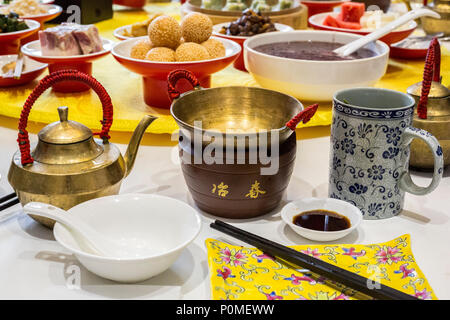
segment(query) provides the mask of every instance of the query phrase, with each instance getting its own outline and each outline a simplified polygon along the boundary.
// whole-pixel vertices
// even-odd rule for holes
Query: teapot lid
[[[87,140],[93,136],[92,131],[84,125],[74,121],[68,120],[68,107],[63,106],[58,108],[58,110],[60,121],[52,123],[48,125],[41,130],[38,135],[39,139],[47,143],[56,144],[70,144],[79,142]]]
[[[58,107],[60,121],[49,124],[38,133],[39,141],[33,153],[33,159],[41,163],[50,164],[73,164],[88,161],[98,157],[105,150],[94,141],[92,131],[85,126],[77,122],[68,120],[68,107]]]

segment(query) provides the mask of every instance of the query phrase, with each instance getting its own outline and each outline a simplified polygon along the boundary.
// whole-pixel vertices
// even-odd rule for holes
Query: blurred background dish
[[[13,54],[17,54],[19,50],[20,46],[20,41],[25,38],[37,32],[40,27],[40,23],[36,22],[36,21],[24,19],[23,21],[28,25],[28,29],[12,32],[0,33],[0,55]]]
[[[327,31],[293,31],[280,33],[269,33],[256,36],[249,39],[244,43],[244,59],[246,68],[260,85],[265,88],[274,90],[289,94],[301,100],[318,101],[331,101],[334,93],[342,89],[358,86],[372,86],[385,74],[388,61],[389,47],[380,40],[365,47],[374,52],[375,56],[361,59],[338,61],[317,61],[285,58],[258,52],[255,48],[262,45],[274,43],[301,41],[318,41],[330,43],[345,44],[359,38],[361,36],[348,33]]]
[[[327,16],[337,17],[340,13],[322,13],[310,17],[309,22],[312,27],[317,30],[326,30],[357,34],[358,35],[366,35],[375,30],[367,29],[362,29],[358,30],[335,27],[324,25],[324,21]],[[395,30],[381,38],[380,41],[382,41],[389,45],[400,41],[404,39],[410,35],[417,27],[417,23],[414,21],[410,21],[409,23],[399,29]]]
[[[48,65],[33,60],[27,57],[24,57],[24,65],[22,73],[20,79],[15,79],[14,77],[10,77],[6,78],[2,77],[1,72],[0,73],[0,87],[9,87],[22,85],[30,82],[34,80],[40,76],[44,72]],[[17,59],[17,55],[2,55],[0,58],[0,68],[6,64],[14,61]]]
[[[39,3],[37,7],[33,4],[38,3],[37,0],[17,0],[9,5],[0,7],[0,13],[5,13],[14,12],[18,14],[20,18],[24,18],[36,21],[40,23],[40,29],[43,30],[44,28],[44,23],[53,19],[60,15],[62,13],[62,9],[60,6],[52,4],[43,4]],[[24,44],[38,39],[38,33],[34,33],[22,40],[22,44]]]
[[[213,26],[213,35],[217,37],[228,39],[234,41],[240,45],[242,49],[241,53],[238,58],[234,63],[234,67],[239,70],[243,71],[247,71],[245,68],[243,54],[243,43],[251,36],[245,36],[233,35],[226,31],[230,24],[231,23],[226,23],[218,24]],[[277,31],[269,31],[272,32],[282,32],[293,31],[293,28],[289,26],[277,23],[273,24],[273,26]],[[236,27],[237,29],[237,24]]]
[[[310,0],[301,0],[301,3],[308,7],[308,18],[312,16],[313,15],[326,12],[332,12],[334,8],[346,1],[347,0],[322,0],[324,1],[319,0],[313,1],[315,0],[308,1]]]
[[[225,6],[226,1],[221,1],[218,9],[207,9],[202,6],[202,0],[190,0],[183,4],[181,8],[181,15],[183,16],[193,12],[200,12],[209,16],[213,22],[213,24],[218,24],[226,22],[230,22],[239,19],[243,11],[251,6],[252,0],[242,1],[245,5],[242,10],[232,11],[225,11],[221,9]],[[278,23],[288,25],[295,29],[307,29],[307,7],[296,0],[292,2],[292,7],[280,10],[273,10],[263,14],[269,16],[274,23]],[[267,1],[268,4],[275,6],[280,2],[272,0],[273,1]]]

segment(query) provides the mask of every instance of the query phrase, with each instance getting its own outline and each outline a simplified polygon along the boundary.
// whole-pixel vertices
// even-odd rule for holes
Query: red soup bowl
[[[110,40],[102,38],[103,46],[103,50],[98,52],[86,55],[66,56],[46,56],[42,55],[41,46],[39,40],[28,43],[22,47],[22,53],[30,58],[39,62],[48,64],[50,73],[61,70],[71,69],[80,71],[90,75],[92,74],[92,62],[100,58],[109,54],[114,44],[114,42]],[[66,82],[62,82],[54,85],[53,88],[56,92],[67,93],[80,92],[89,90],[89,87],[81,83],[74,81],[68,81]]]
[[[4,33],[0,33],[0,55],[17,54],[19,50],[20,46],[21,39],[25,38],[30,35],[37,32],[40,26],[38,22],[31,20],[24,19],[25,23],[28,25],[29,29],[14,32]]]
[[[310,17],[317,14],[327,12],[332,12],[334,8],[340,5],[347,0],[343,0],[319,1],[305,1],[301,0],[300,2],[306,6],[307,6],[308,10],[308,17]]]
[[[40,76],[44,72],[48,65],[33,60],[27,57],[24,57],[24,68],[19,79],[15,79],[14,77],[7,77],[0,75],[0,87],[10,87],[22,85],[26,84],[34,80]],[[0,55],[0,66],[13,61],[17,60],[17,55]]]
[[[224,27],[228,26],[231,23],[229,22],[218,24],[213,26],[213,35],[221,38],[231,40],[235,42],[241,46],[241,53],[234,63],[234,67],[239,70],[247,72],[244,62],[243,49],[243,45],[246,40],[251,37],[241,36],[236,36],[228,35],[220,33],[220,30]],[[275,26],[278,31],[281,32],[293,31],[294,29],[287,25],[276,23],[275,22]]]
[[[339,13],[322,13],[310,17],[308,20],[310,25],[317,30],[324,30],[351,33],[361,35],[367,35],[375,30],[362,29],[358,30],[341,28],[335,27],[327,26],[323,24],[324,19],[329,15],[336,17]],[[410,35],[417,27],[417,23],[415,21],[411,21],[398,29],[391,32],[379,39],[389,45],[400,41],[404,39]]]
[[[154,107],[169,109],[171,104],[167,91],[167,78],[170,72],[180,69],[188,70],[194,73],[203,88],[209,88],[211,84],[211,75],[223,69],[235,61],[241,52],[241,47],[233,41],[225,39],[216,38],[224,44],[227,54],[223,57],[206,60],[187,62],[159,62],[135,59],[130,57],[131,49],[137,41],[147,38],[145,36],[131,39],[125,40],[115,45],[111,52],[117,61],[129,70],[143,76],[143,81],[144,99],[147,105]],[[187,81],[180,81],[177,87],[178,91],[183,92],[191,90],[191,87]]]

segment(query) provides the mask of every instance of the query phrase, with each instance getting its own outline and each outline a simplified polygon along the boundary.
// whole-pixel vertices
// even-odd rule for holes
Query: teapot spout
[[[134,165],[141,140],[146,130],[151,123],[158,118],[150,115],[145,115],[136,128],[132,136],[125,154],[124,158],[126,169],[126,173],[125,177],[129,175]]]

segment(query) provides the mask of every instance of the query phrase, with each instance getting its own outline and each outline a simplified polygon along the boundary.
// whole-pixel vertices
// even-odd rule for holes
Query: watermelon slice
[[[360,30],[361,28],[361,26],[359,22],[349,22],[343,21],[338,17],[336,20],[337,23],[339,28],[350,29],[356,30]]]
[[[365,5],[364,3],[354,2],[346,2],[341,5],[341,11],[338,17],[341,21],[346,22],[359,23],[362,16],[364,15],[365,11]]]
[[[328,26],[335,27],[339,27],[339,25],[335,18],[333,16],[329,15],[324,19],[323,24],[323,25]]]

